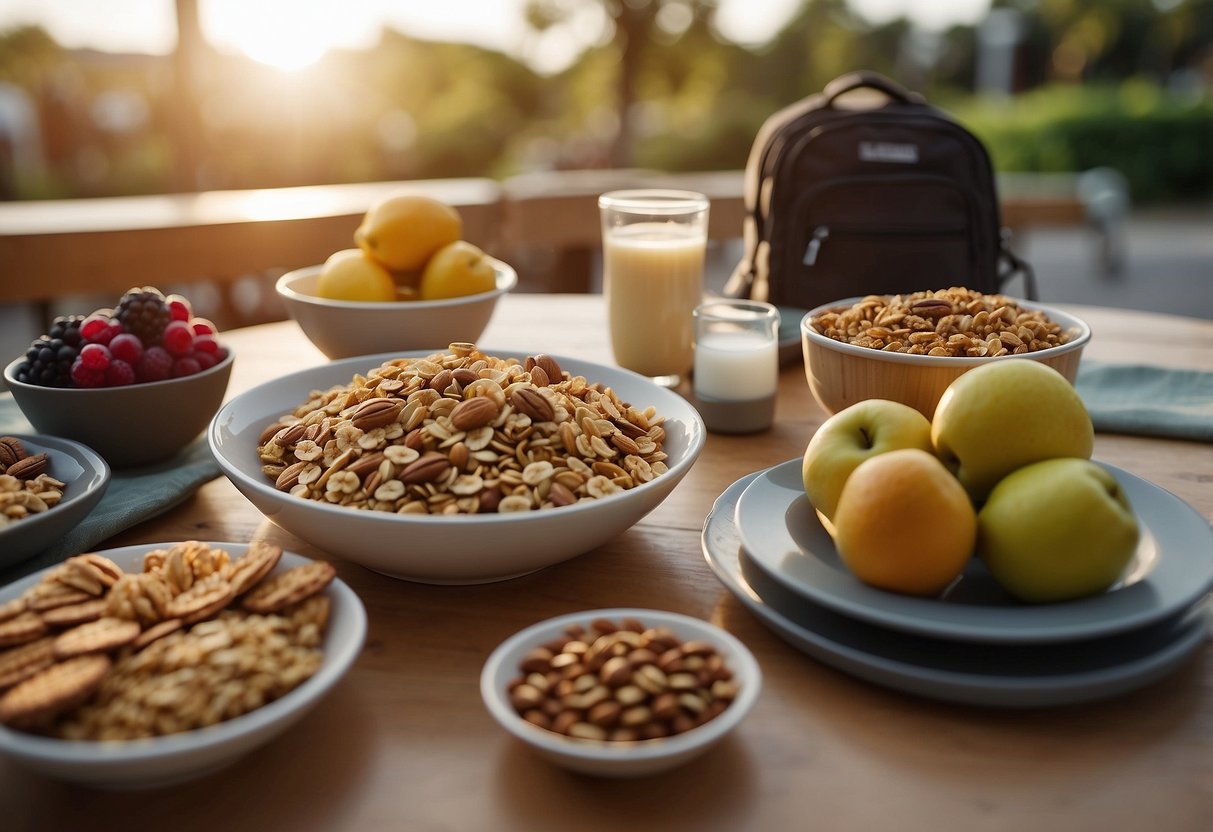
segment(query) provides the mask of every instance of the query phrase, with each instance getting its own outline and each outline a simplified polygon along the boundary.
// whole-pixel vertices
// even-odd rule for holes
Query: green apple
[[[932,441],[937,455],[954,474],[976,502],[984,499],[1001,479],[1020,467],[1043,460],[1062,457],[1090,458],[1095,437],[1091,419],[1078,393],[1063,375],[1045,364],[1025,358],[1005,358],[973,368],[953,381],[942,395],[932,418]]]
[[[913,448],[932,453],[930,421],[922,414],[908,405],[884,399],[870,399],[856,403],[832,415],[817,430],[808,444],[803,458],[802,473],[805,491],[810,503],[827,519],[832,519],[843,486],[853,470],[866,459],[893,450]]]
[[[978,514],[978,552],[995,579],[1012,594],[1024,601],[1037,603],[1070,600],[1100,593],[1117,581],[1135,553],[1140,531],[1134,512],[1121,486],[1108,470],[1086,459],[1061,458],[1038,462],[1016,470],[996,485]]]

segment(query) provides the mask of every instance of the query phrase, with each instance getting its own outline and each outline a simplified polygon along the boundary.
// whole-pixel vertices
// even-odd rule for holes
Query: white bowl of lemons
[[[289,272],[277,280],[276,289],[288,312],[318,349],[331,359],[384,352],[440,348],[457,341],[475,342],[488,324],[499,298],[518,284],[516,271],[462,238],[462,221],[454,208],[430,197],[403,193],[372,206],[352,236],[354,247],[334,252],[325,263]]]

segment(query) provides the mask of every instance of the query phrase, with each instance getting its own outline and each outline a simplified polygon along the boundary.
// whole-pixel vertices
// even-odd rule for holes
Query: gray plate
[[[804,494],[799,458],[759,472],[738,500],[736,520],[743,545],[753,562],[769,579],[802,598],[857,619],[908,632],[953,640],[994,643],[1040,643],[1100,637],[1133,630],[1171,617],[1190,607],[1213,587],[1213,529],[1194,509],[1171,493],[1113,466],[1100,463],[1116,477],[1138,516],[1141,535],[1138,548],[1123,580],[1105,593],[1071,602],[1031,605],[1020,603],[999,587],[977,558],[941,598],[922,598],[888,592],[861,583],[846,568]]]
[[[794,646],[823,663],[867,681],[928,698],[983,706],[1016,708],[1053,706],[1101,699],[1140,688],[1172,672],[1203,645],[1208,631],[1208,612],[1202,604],[1164,621],[1124,634],[1072,642],[1045,644],[975,644],[918,636],[866,623],[810,602],[769,578],[745,553],[734,520],[736,505],[744,489],[760,475],[751,474],[734,483],[719,497],[704,524],[701,543],[705,559],[720,581],[764,624]]]

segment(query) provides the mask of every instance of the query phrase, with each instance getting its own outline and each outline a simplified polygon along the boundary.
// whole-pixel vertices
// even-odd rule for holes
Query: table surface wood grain
[[[748,473],[798,456],[825,415],[811,398],[800,364],[782,370],[775,426],[749,438],[710,434],[700,460],[667,500],[641,522],[608,544],[562,564],[507,582],[458,588],[395,581],[318,550],[272,525],[222,477],[206,485],[183,504],[108,541],[105,547],[188,539],[242,541],[263,536],[306,556],[330,558],[368,608],[370,632],[363,652],[348,677],[290,732],[220,773],[168,789],[131,794],[93,791],[47,779],[0,760],[0,828],[17,829],[565,830],[632,829],[775,830],[799,828],[933,830],[1203,830],[1213,828],[1213,653],[1206,646],[1174,673],[1143,689],[1102,702],[1036,710],[989,709],[927,700],[861,681],[812,659],[767,630],[712,574],[699,547],[704,518],[725,487]],[[673,772],[635,781],[596,780],[551,767],[497,727],[480,702],[477,679],[486,656],[502,639],[535,621],[576,610],[613,606],[661,607],[710,620],[732,631],[754,651],[766,678],[757,707],[737,731],[705,756]],[[489,352],[545,352],[611,364],[601,296],[515,295],[505,298],[479,344]],[[1068,307],[1092,324],[1088,358],[1213,370],[1213,322],[1092,307]],[[1213,519],[1213,446],[1161,439],[1099,434],[1094,455],[1165,488]],[[289,321],[223,333],[237,355],[229,396],[324,359]]]

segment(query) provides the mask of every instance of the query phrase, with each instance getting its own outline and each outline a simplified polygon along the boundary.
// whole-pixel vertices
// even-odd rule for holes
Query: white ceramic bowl
[[[956,378],[974,367],[1003,359],[996,357],[961,357],[917,355],[899,352],[889,352],[845,343],[818,333],[811,325],[812,320],[827,311],[849,307],[863,299],[854,297],[825,304],[806,313],[800,323],[806,377],[815,399],[830,415],[865,399],[881,398],[901,402],[917,409],[930,419],[943,392]],[[1049,365],[1074,383],[1082,352],[1091,337],[1091,330],[1083,320],[1056,308],[1018,299],[1016,303],[1025,310],[1038,310],[1070,334],[1070,340],[1063,345],[1018,356]]]
[[[276,290],[285,303],[288,312],[315,346],[330,359],[336,359],[390,351],[443,348],[453,342],[475,342],[488,324],[500,297],[514,288],[518,280],[515,270],[506,263],[493,259],[497,287],[491,291],[452,299],[390,302],[367,302],[334,300],[318,297],[315,292],[322,266],[316,265],[287,273],[276,281]]]
[[[111,477],[110,468],[102,457],[86,446],[74,441],[57,437],[20,434],[5,434],[19,440],[29,455],[46,452],[49,459],[47,474],[64,483],[63,496],[59,503],[47,510],[0,528],[0,568],[11,566],[35,555],[74,528],[94,509],[105,493]]]
[[[364,374],[388,360],[402,355],[425,356],[429,351],[350,358],[278,378],[231,399],[216,415],[208,432],[211,448],[222,470],[239,490],[272,522],[323,550],[392,577],[437,584],[472,584],[516,577],[585,553],[622,533],[662,502],[690,469],[705,442],[705,429],[699,414],[682,397],[628,371],[554,355],[563,370],[612,387],[620,398],[642,408],[652,406],[665,417],[667,472],[640,486],[603,498],[549,510],[510,513],[445,516],[419,515],[352,509],[297,497],[279,490],[263,473],[256,449],[261,431],[306,401],[310,392],[349,383],[355,374]],[[493,356],[525,358],[526,352],[492,350]]]
[[[323,646],[324,658],[321,667],[313,676],[284,696],[252,712],[210,727],[172,735],[141,740],[106,742],[70,741],[28,734],[0,726],[0,753],[31,769],[56,778],[103,788],[136,789],[159,787],[200,777],[229,765],[283,733],[308,712],[345,675],[361,651],[367,629],[366,611],[355,593],[343,582],[336,578],[325,591],[333,605]],[[110,549],[102,553],[127,571],[140,571],[145,552],[172,544],[165,543]],[[0,602],[16,597],[43,577],[42,572],[0,589]],[[275,572],[306,563],[308,559],[285,551]],[[209,545],[226,550],[234,557],[244,552],[247,544],[216,542]]]
[[[104,388],[51,388],[20,382],[15,377],[17,366],[25,360],[23,356],[10,363],[5,370],[5,379],[20,410],[39,433],[75,439],[100,454],[112,468],[127,468],[152,464],[170,458],[202,433],[224,398],[235,357],[230,348],[226,357],[212,367],[193,375],[159,381]]]
[[[542,621],[511,636],[494,650],[483,667],[480,683],[482,697],[489,712],[500,725],[551,762],[578,772],[605,777],[636,777],[664,771],[684,763],[704,753],[740,724],[758,699],[762,683],[761,669],[746,646],[726,631],[700,619],[671,612],[648,609],[614,608],[579,612]],[[596,741],[571,738],[528,723],[517,714],[510,702],[508,688],[510,681],[521,675],[519,664],[527,651],[563,636],[568,625],[577,624],[589,629],[592,620],[602,618],[617,622],[626,617],[634,618],[646,626],[665,626],[683,641],[703,639],[716,647],[739,684],[738,696],[719,716],[687,732],[660,739],[631,742]]]

